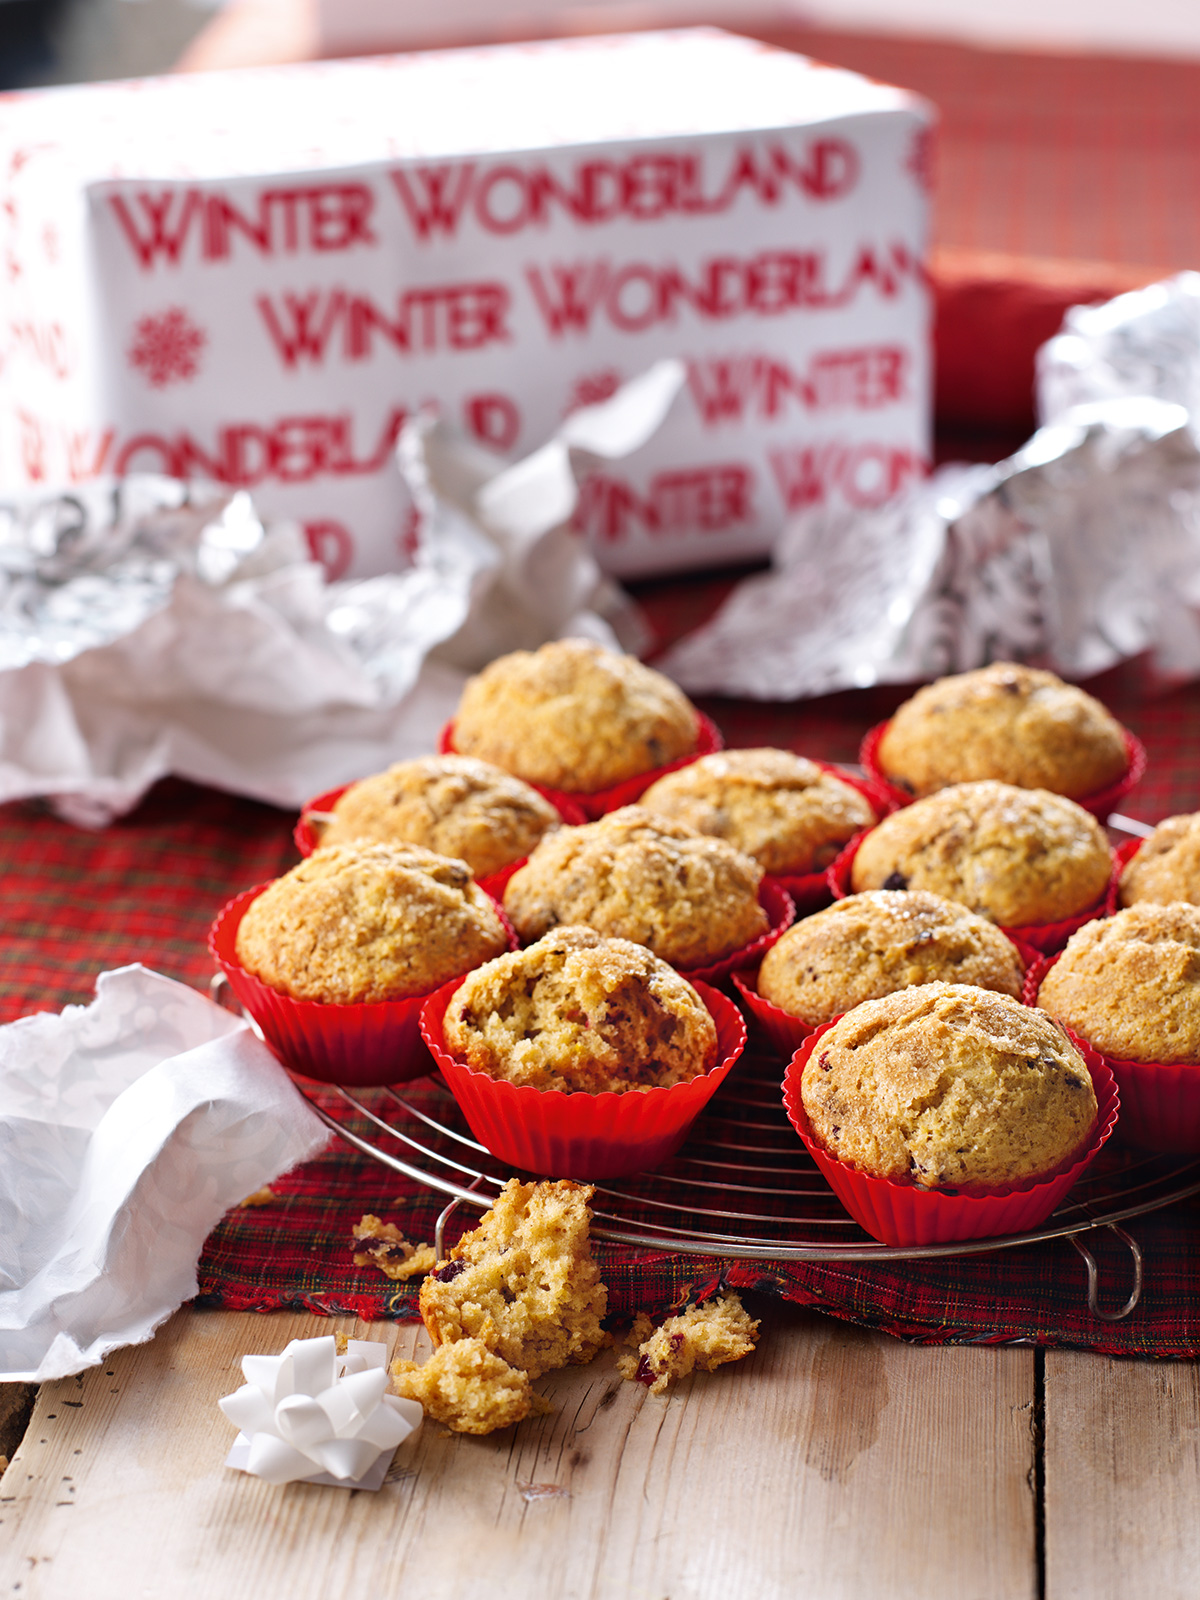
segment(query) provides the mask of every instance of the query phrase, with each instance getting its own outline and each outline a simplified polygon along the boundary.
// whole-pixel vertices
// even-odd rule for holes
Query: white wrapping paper
[[[197,1292],[196,1264],[204,1239],[228,1208],[323,1147],[330,1135],[289,1082],[282,1068],[246,1024],[186,986],[136,965],[100,975],[95,1002],[21,1020],[0,1028],[0,1381],[46,1381],[84,1370],[118,1346],[145,1341],[174,1309]]]
[[[68,494],[29,496],[0,506],[0,801],[48,795],[71,821],[98,826],[131,808],[155,780],[171,773],[291,808],[314,794],[430,750],[457,703],[466,674],[499,653],[574,633],[635,648],[641,639],[636,613],[568,527],[583,470],[634,451],[658,429],[684,382],[680,364],[664,360],[604,402],[579,411],[536,453],[512,466],[425,416],[409,424],[400,441],[399,460],[422,513],[413,565],[401,574],[330,584],[290,524],[264,529],[246,495],[147,478],[90,484]]]

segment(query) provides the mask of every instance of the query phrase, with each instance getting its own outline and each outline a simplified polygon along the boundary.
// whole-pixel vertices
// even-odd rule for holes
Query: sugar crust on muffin
[[[480,757],[529,782],[571,792],[595,792],[662,766],[695,750],[699,731],[695,709],[673,682],[628,655],[619,654],[580,638],[550,642],[535,652],[520,651],[499,658],[467,682],[454,722],[454,744],[461,753]]]
[[[504,955],[472,972],[450,1000],[443,1024],[448,1050],[473,1069],[519,1085],[570,1092],[623,1093],[683,1083],[703,1074],[715,1063],[718,1036],[710,1014],[689,982],[644,947],[625,940],[607,939],[585,927],[560,927],[524,950]]]
[[[1080,797],[1118,780],[1129,762],[1121,727],[1100,702],[1052,673],[1004,662],[938,680],[922,689],[897,710],[878,746],[878,765],[890,779],[921,797],[953,784],[988,779]]]
[[[965,985],[927,984],[862,1004],[846,1015],[818,1040],[802,1076],[801,1096],[814,1138],[831,1154],[869,1174],[930,1188],[994,1188],[1035,1179],[1060,1169],[1082,1149],[1095,1124],[1099,1109],[1086,1062],[1052,1018],[1007,996]]]
[[[854,891],[888,888],[929,890],[964,904],[999,925],[1010,927],[1057,921],[1086,910],[1102,897],[1111,875],[1111,852],[1105,835],[1095,818],[1068,798],[1046,791],[988,781],[950,786],[885,818],[861,843],[850,874]]]
[[[321,844],[331,846],[360,839],[417,844],[443,855],[464,860],[477,878],[496,872],[528,855],[544,834],[562,823],[557,810],[531,786],[490,763],[462,755],[440,755],[405,761],[350,786],[332,807],[332,819],[321,832]]]
[[[763,960],[757,984],[759,995],[815,1027],[862,1003],[911,986],[940,981],[968,984],[1020,997],[1024,974],[1023,964],[1012,942],[990,921],[958,903],[930,892],[877,890],[850,896],[804,919],[785,932]]]
[[[642,944],[676,968],[703,968],[766,933],[770,921],[757,899],[763,871],[754,860],[728,844],[635,806],[629,805],[585,826],[560,830],[544,839],[509,881],[503,906],[523,940],[535,940],[559,924],[583,924],[602,934]]]
[[[1119,885],[1119,900],[1122,907],[1144,902],[1160,903],[1185,902],[1200,904],[1200,813],[1170,816],[1159,824],[1124,867]]]
[[[724,840],[756,859],[767,873],[804,874],[824,869],[852,836],[876,822],[875,810],[858,790],[811,761],[785,750],[766,747],[712,753],[656,781],[638,801],[643,807]]]
[[[1143,902],[1117,912],[1113,917],[1088,923],[1073,936],[1041,985],[1037,1003],[1107,1055],[1138,1062],[1200,1063],[1200,907],[1185,903],[1162,904]]]
[[[270,886],[247,907],[237,932],[236,951],[241,964],[270,987],[298,999],[345,1003],[393,1000],[426,993],[506,949],[509,940],[494,905],[473,880],[466,865],[417,846],[362,842],[320,849]]]

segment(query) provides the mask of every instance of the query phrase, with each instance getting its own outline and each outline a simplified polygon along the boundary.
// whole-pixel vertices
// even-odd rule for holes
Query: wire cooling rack
[[[1143,1266],[1140,1248],[1120,1224],[1200,1191],[1200,1159],[1162,1157],[1109,1145],[1044,1226],[1019,1235],[924,1247],[889,1247],[874,1241],[845,1213],[787,1121],[781,1095],[782,1062],[753,1040],[737,1069],[709,1104],[675,1159],[649,1174],[595,1185],[593,1236],[603,1240],[694,1255],[753,1260],[878,1262],[973,1254],[1061,1238],[1071,1240],[1088,1269],[1088,1304],[1096,1316],[1113,1322],[1129,1315],[1140,1300]],[[297,1082],[322,1120],[358,1151],[452,1200],[439,1223],[438,1253],[445,1219],[461,1202],[484,1210],[513,1172],[472,1138],[449,1091],[431,1077],[391,1088],[358,1090]],[[1123,1240],[1131,1255],[1132,1292],[1114,1311],[1100,1308],[1097,1262],[1078,1236],[1105,1226]]]

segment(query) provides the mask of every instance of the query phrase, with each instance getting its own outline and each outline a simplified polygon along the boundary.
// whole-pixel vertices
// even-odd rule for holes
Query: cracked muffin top
[[[761,996],[815,1027],[860,1004],[911,986],[940,981],[967,984],[1020,997],[1024,974],[1023,964],[1012,942],[988,920],[958,903],[929,892],[878,890],[848,897],[790,927],[763,960],[757,986]]]
[[[890,780],[921,797],[953,784],[990,779],[1078,798],[1117,780],[1126,770],[1128,759],[1121,727],[1099,701],[1053,674],[1014,663],[994,663],[988,667],[940,679],[920,690],[897,710],[878,746],[877,763]]]
[[[993,1188],[1053,1174],[1081,1152],[1099,1112],[1090,1074],[1080,1053],[1050,1016],[1006,996],[962,984],[927,984],[858,1006],[819,1039],[801,1077],[801,1096],[814,1138],[832,1155],[873,1176],[935,1188]]]
[[[642,944],[676,968],[692,969],[713,963],[767,932],[769,920],[757,899],[763,871],[754,860],[728,844],[636,806],[629,805],[585,826],[560,830],[546,837],[509,881],[504,898],[505,909],[523,941],[535,940],[559,924],[584,924],[601,934]]]
[[[852,835],[875,824],[875,812],[861,792],[809,760],[782,749],[762,748],[714,752],[658,780],[641,797],[639,805],[726,841],[757,860],[768,874],[805,874],[825,869]]]
[[[522,951],[506,954],[471,972],[449,1002],[444,1021],[444,1036],[451,1053],[474,1069],[519,1085],[570,1092],[621,1093],[682,1083],[703,1074],[716,1062],[717,1036],[712,1017],[691,984],[643,946],[601,936],[586,927],[562,927]]]
[[[296,999],[343,1003],[384,1001],[424,994],[508,948],[508,936],[491,900],[472,879],[466,864],[418,847],[359,842],[319,850],[272,884],[248,906],[238,929],[235,952],[243,966],[269,986]]]
[[[852,889],[925,889],[962,903],[1000,926],[1017,927],[1066,919],[1093,906],[1103,895],[1111,873],[1111,854],[1105,834],[1095,819],[1071,800],[1044,790],[1031,790],[997,782],[979,782],[948,787],[887,817],[864,839],[851,868]]]
[[[1088,923],[1072,937],[1058,961],[1046,974],[1037,1003],[1106,1054],[1125,1060],[1155,1063],[1200,1063],[1200,908],[1183,902],[1163,905],[1146,902],[1119,911],[1113,917]]]
[[[591,793],[645,773],[695,751],[700,732],[695,709],[673,682],[628,655],[619,654],[584,639],[564,639],[547,644],[535,652],[518,651],[499,658],[466,683],[454,723],[454,743],[459,752],[486,760],[525,780],[569,792]]]
[[[1143,843],[1125,867],[1120,880],[1119,899],[1122,907],[1144,902],[1160,903],[1185,902],[1200,904],[1200,814],[1184,814],[1166,818]]]
[[[531,786],[490,763],[459,755],[440,755],[402,762],[350,786],[334,805],[331,819],[320,836],[325,847],[360,839],[417,844],[443,855],[464,860],[477,878],[493,873],[528,855],[542,837],[562,822],[555,808]]]

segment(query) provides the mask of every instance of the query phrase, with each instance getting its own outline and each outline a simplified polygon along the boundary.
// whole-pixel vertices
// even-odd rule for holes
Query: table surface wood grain
[[[482,1592],[492,1600],[791,1600],[1118,1600],[1194,1600],[1200,1589],[1200,1397],[1195,1364],[1139,1362],[1013,1347],[917,1347],[764,1299],[760,1348],[743,1363],[688,1380],[663,1399],[619,1378],[609,1353],[538,1382],[554,1412],[484,1439],[452,1435],[430,1421],[399,1452],[378,1494],[304,1485],[273,1487],[223,1467],[232,1432],[215,1402],[240,1384],[239,1356],[332,1330],[386,1340],[394,1355],[428,1348],[420,1327],[298,1315],[179,1311],[147,1345],[124,1349],[87,1374],[42,1386],[24,1439],[0,1482],[0,1594],[24,1600],[130,1600],[205,1594],[228,1600],[370,1600],[379,1595],[451,1600]]]

